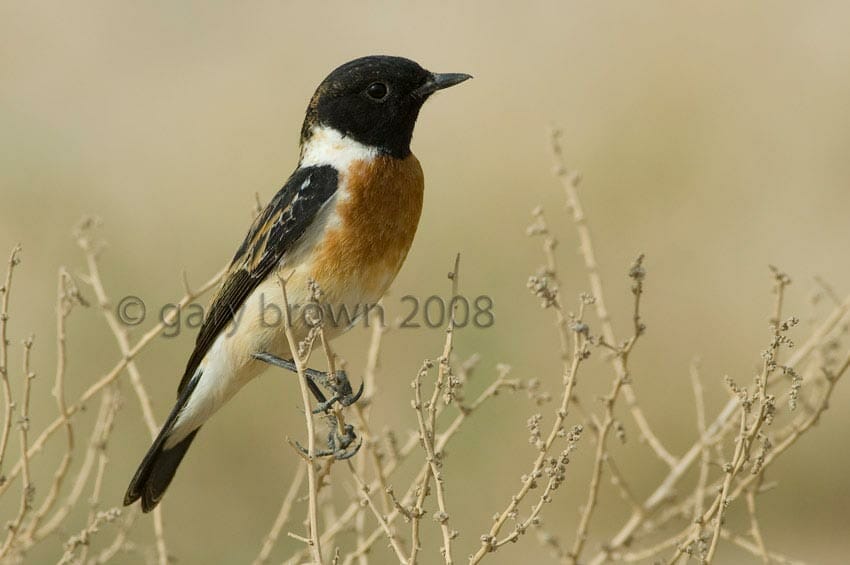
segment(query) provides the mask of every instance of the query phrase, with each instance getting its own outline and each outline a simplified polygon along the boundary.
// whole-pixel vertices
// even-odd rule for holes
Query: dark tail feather
[[[198,431],[194,431],[170,449],[163,449],[162,445],[154,444],[146,455],[130,484],[124,499],[124,505],[130,505],[141,497],[141,504],[143,512],[148,512],[156,507],[173,478],[180,463]]]
[[[141,504],[143,512],[148,512],[156,507],[173,478],[180,463],[200,428],[193,431],[173,447],[165,449],[165,442],[171,434],[178,415],[191,394],[198,379],[194,379],[181,393],[177,402],[156,438],[145,456],[131,481],[124,498],[124,506],[129,505],[141,498]]]

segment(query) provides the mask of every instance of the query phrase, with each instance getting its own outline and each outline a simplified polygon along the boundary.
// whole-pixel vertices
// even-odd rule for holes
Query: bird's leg
[[[355,394],[345,371],[339,370],[330,375],[326,372],[306,368],[304,373],[312,393],[317,400],[318,405],[312,412],[317,413],[327,412],[337,401],[343,406],[349,406],[355,403],[361,396],[363,392],[363,383]],[[293,360],[286,360],[268,353],[255,353],[254,357],[259,360],[297,373],[297,367]],[[318,384],[331,391],[333,397],[326,399],[319,389]]]
[[[268,364],[286,369],[297,373],[297,367],[292,359],[287,360],[268,353],[263,352],[253,354],[253,357]],[[317,372],[310,369],[305,369],[305,375],[308,387],[315,398],[319,406],[327,405],[328,409],[332,403],[328,403],[327,399],[315,381],[312,373]],[[313,413],[324,412],[327,408],[317,409]]]
[[[327,373],[307,368],[304,372],[308,386],[317,401],[317,406],[312,413],[326,413],[330,427],[328,438],[328,449],[316,451],[315,456],[320,457],[333,457],[338,460],[344,460],[350,458],[358,452],[362,444],[362,440],[355,442],[358,438],[352,425],[347,424],[343,426],[343,433],[338,432],[337,418],[329,412],[335,401],[344,406],[349,406],[358,400],[363,393],[363,384],[354,395],[350,384],[344,371],[337,371],[332,379]],[[297,373],[297,367],[293,360],[284,359],[268,353],[262,352],[253,355],[256,359]],[[334,395],[328,400],[319,388],[319,384],[332,391]],[[308,451],[296,442],[297,449],[308,455]]]

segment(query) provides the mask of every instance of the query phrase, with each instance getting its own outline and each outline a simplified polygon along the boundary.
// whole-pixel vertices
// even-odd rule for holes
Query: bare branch
[[[305,371],[310,352],[308,347],[305,358],[301,355],[299,346],[295,339],[292,331],[286,287],[286,281],[279,276],[279,282],[282,293],[283,302],[282,309],[284,317],[283,321],[287,342],[294,361],[296,365],[302,401],[304,408],[308,444],[306,458],[308,477],[308,516],[309,532],[308,545],[316,563],[320,564],[324,563],[322,555],[321,542],[318,521],[318,484],[315,466],[316,454],[315,434],[313,416]]]
[[[3,285],[0,289],[2,296],[2,302],[0,306],[0,373],[4,394],[4,416],[2,432],[0,432],[0,472],[2,472],[4,459],[7,448],[12,422],[14,405],[8,372],[8,347],[9,343],[8,332],[9,308],[14,269],[20,262],[21,245],[16,245],[10,253],[5,280]]]
[[[34,494],[34,488],[31,481],[30,464],[28,454],[28,435],[30,424],[30,408],[31,382],[35,377],[30,368],[30,356],[34,338],[30,337],[23,341],[24,352],[23,357],[23,381],[24,385],[21,402],[21,414],[18,424],[21,448],[22,486],[18,513],[8,526],[8,534],[5,541],[0,549],[0,559],[6,556],[13,547],[25,517],[32,507],[32,501]]]

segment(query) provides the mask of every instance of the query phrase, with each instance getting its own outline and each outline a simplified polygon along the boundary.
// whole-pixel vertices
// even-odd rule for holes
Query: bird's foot
[[[332,374],[312,369],[306,368],[304,372],[308,385],[318,404],[312,411],[317,414],[327,412],[338,402],[343,406],[349,406],[355,403],[361,396],[363,392],[363,383],[355,394],[345,371],[336,371]],[[256,359],[297,373],[297,367],[293,360],[288,360],[264,352],[253,354]],[[319,384],[332,393],[331,399],[327,399],[320,389]]]
[[[328,415],[328,421],[331,429],[328,435],[327,449],[319,450],[314,453],[315,457],[332,457],[337,460],[345,460],[354,456],[359,450],[362,445],[362,439],[359,439],[354,430],[353,426],[349,424],[344,425],[342,432],[338,429],[337,420],[333,415]],[[295,445],[304,455],[309,456],[309,450],[306,449],[296,441]]]
[[[323,384],[326,389],[330,390],[333,394],[331,398],[325,401],[319,401],[318,406],[312,411],[315,413],[327,412],[332,408],[334,403],[338,402],[341,406],[346,407],[350,406],[359,400],[363,393],[364,387],[362,382],[355,394],[352,389],[350,382],[345,371],[337,371],[331,376],[324,372],[308,369],[305,373],[305,375]],[[313,374],[308,375],[307,371]]]
[[[355,403],[363,393],[363,383],[355,394],[344,371],[337,371],[332,375],[312,369],[307,368],[304,372],[308,385],[318,404],[312,413],[326,413],[330,429],[327,442],[327,449],[318,450],[313,455],[317,457],[332,457],[337,460],[345,460],[355,455],[360,449],[362,442],[355,433],[353,425],[345,424],[340,431],[337,418],[328,412],[336,402],[343,406],[349,406]],[[298,373],[297,367],[293,360],[280,358],[269,353],[261,352],[253,355],[257,360]],[[333,396],[328,400],[320,389],[319,384],[332,392]],[[309,451],[295,441],[296,448],[309,457]]]

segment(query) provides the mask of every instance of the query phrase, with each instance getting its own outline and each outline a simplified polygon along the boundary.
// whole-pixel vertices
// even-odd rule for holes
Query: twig
[[[577,191],[581,178],[579,174],[568,170],[564,162],[563,152],[560,142],[561,130],[552,129],[550,146],[555,164],[555,174],[560,181],[564,190],[568,208],[570,209],[580,241],[580,250],[584,260],[589,279],[591,292],[595,299],[595,307],[605,341],[613,345],[618,343],[616,339],[608,311],[606,307],[600,274],[587,221]],[[623,386],[623,393],[631,414],[644,438],[655,454],[671,468],[676,467],[677,459],[669,453],[651,429],[647,420],[637,402],[637,398],[631,385],[627,381]],[[627,372],[622,359],[614,357],[614,367],[620,380],[627,380]]]
[[[113,508],[107,511],[97,513],[93,519],[89,521],[86,527],[80,532],[69,539],[65,544],[65,551],[57,565],[66,565],[74,562],[74,553],[78,547],[87,547],[90,543],[91,536],[100,531],[101,524],[110,523],[116,520],[122,514],[119,508]]]
[[[88,232],[84,226],[77,231],[77,243],[85,254],[88,270],[88,281],[94,290],[103,315],[118,344],[120,351],[126,358],[130,355],[131,349],[125,328],[121,324],[113,312],[101,278],[97,261],[97,252],[91,241]],[[134,361],[129,360],[126,365],[133,389],[142,409],[143,417],[151,439],[155,439],[159,430],[149,396],[143,384],[141,375]],[[164,527],[161,507],[157,506],[153,512],[153,521],[159,565],[168,565],[168,554],[165,539]]]
[[[111,544],[101,551],[99,555],[89,563],[92,565],[102,565],[108,562],[121,551],[129,551],[135,547],[127,541],[127,537],[130,530],[139,514],[136,509],[130,509],[122,522],[116,535]]]
[[[590,522],[596,507],[604,461],[607,455],[606,445],[609,432],[615,421],[614,416],[614,409],[618,396],[629,378],[628,359],[630,354],[643,332],[643,327],[640,321],[640,302],[643,291],[643,282],[645,275],[643,267],[643,255],[639,255],[628,274],[633,279],[632,290],[634,296],[633,307],[634,333],[624,347],[619,351],[614,359],[615,366],[619,367],[611,391],[603,400],[605,410],[602,422],[598,425],[597,446],[587,500],[583,507],[572,548],[568,554],[568,563],[577,563],[586,543]]]
[[[438,361],[437,379],[429,402],[425,405],[422,398],[421,381],[431,363],[426,363],[418,373],[413,384],[415,398],[414,403],[419,429],[420,440],[424,449],[428,468],[419,486],[420,494],[412,513],[412,545],[409,563],[416,563],[420,543],[419,538],[419,522],[424,513],[422,504],[428,493],[430,478],[434,478],[439,510],[434,519],[439,523],[443,540],[442,554],[447,565],[452,565],[451,540],[457,535],[448,527],[449,518],[445,496],[444,481],[441,469],[441,453],[434,449],[437,407],[439,396],[445,386],[452,386],[446,381],[452,377],[450,359],[453,348],[453,341],[455,326],[455,317],[457,302],[454,298],[458,295],[459,269],[460,254],[455,257],[454,267],[448,276],[451,281],[451,306],[443,352]]]
[[[29,416],[31,383],[35,376],[30,370],[30,357],[33,340],[32,336],[23,341],[24,352],[23,357],[23,379],[24,385],[21,403],[21,415],[19,423],[19,432],[21,448],[22,477],[23,477],[19,509],[18,514],[7,527],[9,532],[3,545],[0,549],[0,559],[6,556],[12,547],[25,517],[31,508],[34,491],[31,481],[29,460],[27,456],[28,446],[28,434],[30,423]]]
[[[755,379],[753,397],[744,389],[740,389],[730,381],[730,386],[740,402],[740,425],[735,444],[735,450],[731,462],[724,464],[725,475],[719,493],[711,507],[697,519],[691,533],[678,547],[668,563],[676,563],[681,555],[693,544],[700,539],[702,526],[713,518],[715,524],[703,560],[706,564],[712,561],[716,553],[723,523],[723,517],[730,498],[729,494],[736,477],[749,458],[752,445],[764,424],[772,420],[775,409],[774,397],[767,395],[768,378],[776,370],[779,354],[780,346],[788,341],[784,334],[794,324],[789,322],[780,322],[785,288],[790,282],[789,278],[771,266],[774,275],[776,299],[771,323],[773,328],[773,334],[769,347],[763,354],[763,364],[761,372]],[[753,402],[758,401],[758,409],[752,423],[748,423],[748,416],[753,410]],[[755,469],[755,475],[759,475],[762,469]]]
[[[67,407],[68,417],[72,416],[82,410],[86,403],[96,396],[106,387],[115,381],[131,361],[168,327],[172,324],[183,308],[218,284],[225,271],[222,269],[193,293],[184,295],[176,304],[176,308],[168,313],[164,318],[141,337],[130,350],[128,354],[124,355],[111,370],[104,375],[81,394],[77,401]],[[35,441],[31,443],[27,456],[31,459],[42,450],[47,441],[64,423],[64,417],[58,417],[45,428]],[[18,462],[8,474],[6,483],[0,484],[0,497],[8,489],[14,479],[22,473],[22,461]]]
[[[497,395],[502,390],[517,391],[520,387],[520,382],[507,378],[510,370],[507,366],[501,365],[497,367],[498,376],[475,400],[467,406],[462,407],[461,411],[443,432],[436,437],[435,452],[442,452],[451,439],[455,436],[470,416],[478,411],[483,404]],[[409,455],[418,443],[418,436],[411,436],[410,440],[398,451],[398,457],[390,461],[384,468],[384,476],[390,476]],[[397,507],[404,506],[412,497],[416,487],[420,484],[422,476],[430,470],[427,460],[422,466],[416,478],[402,499],[402,503],[395,508],[386,518],[389,525],[400,515],[405,515]],[[344,560],[346,564],[351,562],[350,558],[363,553],[368,550],[382,532],[379,527]],[[329,531],[337,532],[342,529],[355,514],[358,506],[352,502],[337,522],[329,527]],[[297,562],[300,553],[285,561],[286,565],[292,565]],[[369,488],[375,488],[376,480]],[[323,541],[327,534],[323,534]]]
[[[29,541],[33,542],[45,538],[58,528],[76,505],[92,472],[99,451],[105,447],[105,443],[108,437],[112,422],[120,404],[117,390],[114,386],[107,389],[102,396],[93,430],[88,443],[86,454],[74,481],[71,489],[64,503],[55,511],[44,525],[32,534]]]
[[[359,491],[373,513],[376,519],[379,523],[390,543],[400,563],[407,563],[404,551],[399,542],[397,537],[373,501],[369,494],[369,488],[360,477],[353,465],[350,459],[346,461],[349,470],[357,483]]]
[[[392,491],[383,472],[382,455],[379,449],[379,441],[371,431],[369,423],[372,403],[376,393],[376,376],[379,363],[382,338],[386,330],[378,310],[373,308],[368,314],[368,322],[372,324],[372,328],[366,364],[363,377],[364,393],[359,401],[353,405],[354,412],[358,420],[365,453],[372,462],[382,496],[383,510],[385,514],[389,512],[393,502]],[[357,539],[357,546],[362,546],[365,542],[366,513],[365,509],[357,513],[354,526]],[[355,465],[361,477],[366,473],[367,457],[358,457]],[[357,556],[359,565],[368,565],[367,555],[364,553]],[[377,309],[383,310],[383,304],[379,301]]]
[[[488,553],[495,551],[500,546],[497,537],[505,523],[517,510],[519,504],[536,484],[538,479],[542,476],[542,470],[554,441],[565,433],[563,428],[580,365],[588,357],[587,342],[588,332],[583,322],[584,309],[587,302],[583,300],[576,320],[573,325],[573,351],[570,368],[565,376],[560,405],[550,431],[545,440],[535,437],[538,454],[529,473],[523,476],[523,485],[505,509],[496,518],[488,533],[481,536],[482,545],[470,559],[470,565],[478,564]],[[534,422],[538,418],[532,418],[531,424],[533,437],[539,435],[539,422]],[[581,426],[573,430],[573,434],[581,434]]]
[[[115,411],[111,409],[108,413],[111,419],[105,423],[99,442],[100,447],[98,455],[98,463],[91,494],[89,501],[90,507],[88,518],[88,523],[92,523],[96,520],[102,494],[104,477],[107,465],[109,460],[106,448],[106,440],[111,430],[112,424],[111,417],[114,416]],[[84,564],[91,545],[87,543],[82,546],[79,562]],[[156,546],[159,547],[159,542]]]
[[[648,515],[669,497],[678,481],[682,478],[701,454],[705,445],[711,445],[722,431],[739,406],[737,398],[733,398],[726,403],[701,437],[694,443],[643,503],[644,514]],[[847,316],[850,309],[850,296],[848,296],[817,328],[802,345],[797,346],[785,365],[792,368],[796,367],[806,360],[827,337]],[[643,517],[633,514],[620,529],[588,563],[592,565],[601,565],[614,552],[626,544],[643,521]],[[778,445],[768,455],[763,466],[771,461],[781,453]],[[796,436],[792,443],[803,433],[799,429],[790,435]],[[740,494],[737,490],[731,494],[733,498]]]
[[[284,329],[290,352],[296,365],[302,401],[304,408],[308,445],[306,457],[306,461],[308,476],[308,513],[309,535],[308,545],[311,551],[315,562],[320,565],[324,563],[322,553],[320,535],[318,525],[318,484],[315,466],[316,454],[315,435],[313,417],[305,372],[307,360],[302,357],[292,331],[286,287],[286,280],[279,275],[278,279],[282,294],[283,303]]]
[[[56,401],[59,414],[65,430],[65,450],[62,458],[55,471],[51,486],[45,499],[34,515],[27,528],[26,537],[31,538],[36,531],[42,519],[48,514],[55,504],[71,463],[74,446],[74,435],[72,426],[69,418],[65,396],[65,377],[67,360],[66,331],[66,320],[76,304],[84,305],[82,298],[71,277],[64,268],[60,268],[57,284],[56,323],[57,357],[54,386],[52,393]]]
[[[829,401],[840,378],[844,376],[850,366],[850,353],[849,351],[843,362],[837,370],[826,375],[827,385],[824,391],[815,411],[800,423],[794,425],[793,432],[773,447],[770,453],[766,455],[762,464],[762,471],[770,466],[776,459],[796,442],[818,422],[821,416],[829,408]],[[757,481],[758,475],[751,474],[740,481],[731,494],[731,498],[737,498],[745,490]]]
[[[544,301],[544,305],[554,305],[556,313],[556,325],[559,337],[562,367],[564,375],[570,370],[571,360],[569,321],[569,316],[565,310],[563,302],[557,295],[561,282],[558,276],[558,269],[555,251],[558,242],[549,229],[542,207],[538,207],[532,212],[535,222],[527,228],[527,234],[531,236],[543,236],[543,250],[546,263],[543,278],[550,277],[556,285],[554,289],[549,288],[547,281],[537,280],[533,276],[529,281],[529,286],[533,287],[537,284],[543,285],[538,291],[544,291],[541,297]]]
[[[437,438],[435,444],[435,450],[439,452],[443,451],[450,441],[458,432],[463,424],[472,414],[476,413],[483,404],[494,397],[502,390],[518,390],[520,383],[507,378],[509,369],[501,365],[498,369],[498,376],[472,403],[464,407],[451,423]],[[387,463],[384,467],[383,473],[386,478],[393,474],[414,450],[419,443],[418,436],[412,436],[398,451],[398,456]],[[357,514],[359,507],[358,501],[354,501],[341,513],[339,519],[333,524],[329,525],[326,531],[322,536],[323,541],[344,529]],[[344,563],[349,564],[356,556],[366,552],[384,531],[379,527],[360,545],[345,558]],[[429,467],[428,463],[424,461],[417,476],[406,493],[402,498],[402,505],[412,498],[415,488],[419,483],[421,476],[427,472]],[[388,524],[392,524],[399,515],[404,515],[395,507],[386,518]],[[303,552],[298,552],[285,562],[286,565],[295,565],[303,555]],[[374,480],[369,486],[370,490],[377,488],[378,481]]]
[[[4,396],[4,416],[2,432],[0,436],[0,473],[2,473],[4,459],[10,434],[14,405],[8,372],[8,349],[9,341],[8,337],[9,303],[12,285],[14,268],[20,263],[21,244],[15,246],[9,256],[7,270],[4,284],[0,289],[2,296],[2,306],[0,306],[0,377],[2,381]]]

